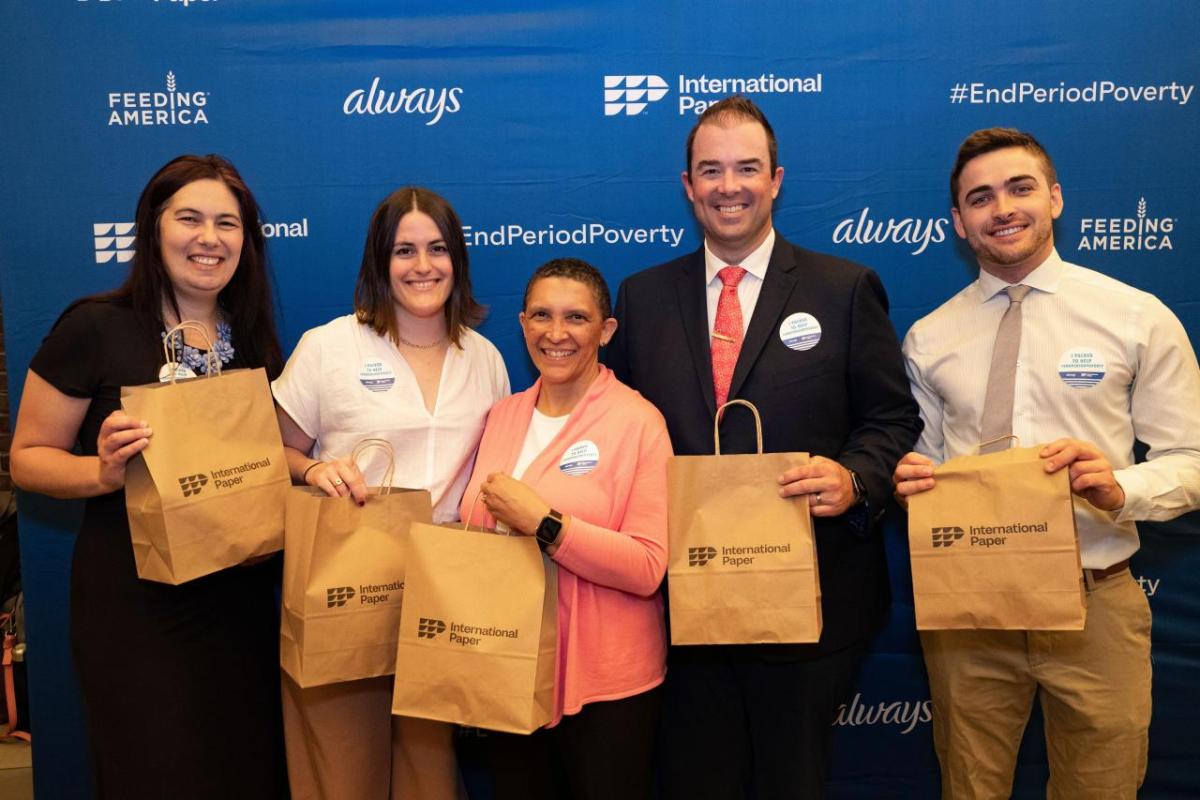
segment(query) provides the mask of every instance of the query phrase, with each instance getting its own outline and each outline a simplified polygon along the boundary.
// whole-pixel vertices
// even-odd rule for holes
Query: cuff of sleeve
[[[1139,520],[1148,518],[1149,508],[1149,488],[1146,481],[1133,467],[1114,471],[1114,477],[1126,496],[1123,507],[1118,511],[1113,513],[1115,522],[1120,523]]]

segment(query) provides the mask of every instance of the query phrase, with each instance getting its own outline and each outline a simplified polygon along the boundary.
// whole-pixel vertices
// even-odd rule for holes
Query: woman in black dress
[[[201,321],[224,368],[264,367],[273,379],[283,364],[275,331],[257,203],[234,167],[220,156],[180,156],[160,169],[143,191],[137,207],[135,253],[126,283],[111,293],[76,301],[63,313],[32,360],[26,380],[12,447],[11,469],[14,482],[23,489],[65,498],[87,498],[84,520],[74,548],[71,585],[71,637],[84,700],[98,797],[120,798],[268,798],[288,795],[281,731],[277,617],[273,589],[279,558],[232,568],[175,587],[142,580],[136,575],[123,492],[126,462],[150,443],[152,428],[120,411],[120,387],[162,380],[164,332],[181,320]],[[194,374],[205,372],[204,339],[173,335],[174,360]]]

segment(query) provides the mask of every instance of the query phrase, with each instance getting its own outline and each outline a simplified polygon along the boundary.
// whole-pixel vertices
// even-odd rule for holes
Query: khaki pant
[[[1145,595],[1126,570],[1096,584],[1089,592],[1085,631],[924,631],[921,638],[933,702],[933,733],[942,775],[942,797],[946,800],[1006,800],[1010,797],[1018,748],[1037,693],[1042,705],[1050,773],[1047,796],[1051,800],[1134,799],[1146,770],[1151,701],[1150,612]]]
[[[452,739],[453,727],[446,723],[391,715],[392,680],[390,676],[302,689],[284,672],[283,677],[283,713],[289,782],[294,800],[458,800],[466,797],[459,775]]]

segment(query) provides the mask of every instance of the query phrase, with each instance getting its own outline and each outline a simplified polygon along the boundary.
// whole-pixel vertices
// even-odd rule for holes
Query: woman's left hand
[[[541,522],[551,509],[528,485],[503,473],[497,472],[489,475],[481,487],[483,504],[492,516],[512,529],[526,535],[533,535]]]

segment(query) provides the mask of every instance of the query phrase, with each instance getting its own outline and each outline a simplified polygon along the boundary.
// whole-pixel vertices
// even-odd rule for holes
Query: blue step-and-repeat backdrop
[[[128,267],[135,200],[150,174],[176,154],[220,152],[237,163],[264,208],[286,348],[308,328],[349,311],[368,216],[379,200],[402,184],[428,185],[452,201],[467,226],[475,284],[492,313],[481,331],[501,348],[516,389],[532,382],[515,317],[525,279],[536,265],[556,255],[579,256],[600,266],[611,282],[699,246],[698,230],[679,182],[686,133],[708,103],[737,90],[754,98],[774,121],[786,174],[774,221],[792,242],[866,263],[882,274],[899,334],[974,277],[973,262],[950,225],[946,182],[956,146],[973,129],[1002,123],[1034,131],[1056,159],[1066,203],[1056,230],[1061,255],[1158,294],[1200,342],[1200,309],[1194,269],[1200,244],[1200,95],[1200,5],[1187,0],[973,3],[904,2],[643,2],[628,0],[510,3],[497,0],[421,4],[391,0],[13,0],[5,3],[0,45],[5,180],[0,196],[0,259],[11,398],[19,398],[27,363],[58,313],[73,298],[117,285]],[[895,602],[889,625],[876,641],[855,698],[837,720],[834,798],[935,797],[938,789],[927,690],[914,629],[902,516],[894,511],[887,527]],[[1154,609],[1155,697],[1146,798],[1200,797],[1200,755],[1194,725],[1200,657],[1200,551],[1195,517],[1146,526],[1134,570]],[[28,604],[36,790],[46,798],[88,797],[86,750],[66,632],[68,573],[76,506],[23,495],[22,557]],[[1046,774],[1040,722],[1033,720],[1022,752],[1016,797],[1041,797]],[[122,659],[121,630],[112,630],[114,659]]]

